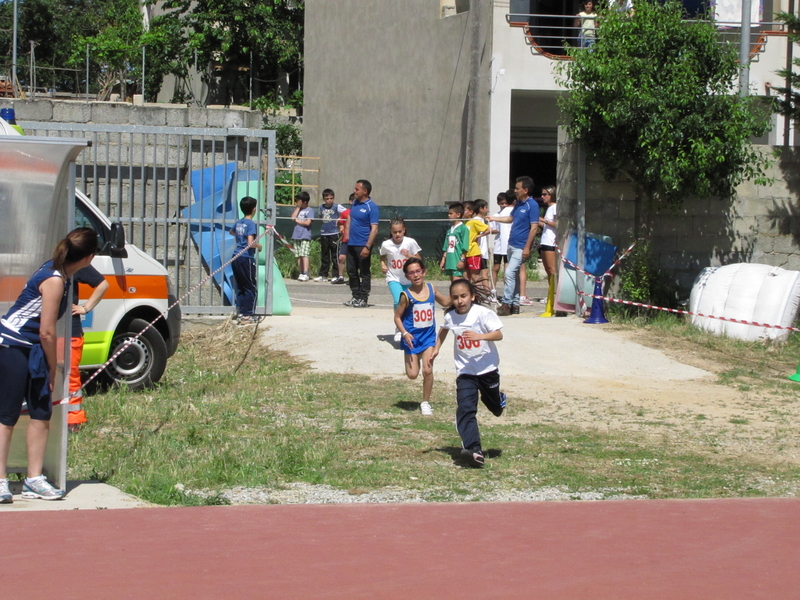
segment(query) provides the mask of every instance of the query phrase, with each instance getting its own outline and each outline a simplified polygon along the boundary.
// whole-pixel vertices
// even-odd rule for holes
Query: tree
[[[217,102],[229,103],[236,94],[235,87],[245,85],[239,81],[242,74],[246,74],[252,66],[255,82],[261,89],[274,87],[261,85],[274,83],[281,71],[293,74],[297,82],[302,58],[303,1],[299,0],[167,0],[160,5],[166,12],[162,20],[177,20],[185,36],[186,43],[191,50],[197,52],[199,64],[214,65],[214,73],[206,73],[206,80],[213,88],[218,78],[219,86]],[[256,96],[263,95],[256,90]]]
[[[780,77],[787,81],[788,87],[777,87],[773,90],[782,96],[777,100],[777,109],[779,113],[792,119],[797,120],[800,116],[800,94],[794,89],[800,87],[800,74],[796,73],[793,69],[783,69],[776,72]],[[795,15],[787,13],[779,13],[778,18],[786,24],[790,42],[795,43],[800,42],[800,19]],[[800,67],[800,59],[795,57],[792,62],[793,66]],[[789,97],[785,98],[788,91]]]
[[[141,60],[142,38],[144,31],[138,0],[117,0],[113,2],[100,3],[95,25],[96,34],[79,38],[74,46],[73,63],[80,63],[86,44],[90,44],[90,53],[92,61],[100,74],[100,91],[97,99],[105,100],[114,86],[119,84],[122,97],[127,97],[127,83],[133,78],[141,78]]]
[[[643,196],[656,205],[678,207],[686,197],[733,196],[736,186],[748,178],[763,182],[768,161],[749,142],[750,137],[764,135],[769,129],[767,115],[756,107],[756,99],[737,96],[733,86],[738,73],[737,50],[729,43],[721,43],[712,21],[685,21],[681,4],[673,0],[664,3],[638,1],[633,16],[614,10],[600,11],[597,41],[591,50],[572,49],[573,60],[558,65],[559,82],[569,93],[560,98],[560,105],[568,120],[566,126],[569,136],[584,145],[589,159],[598,162],[607,181],[623,172],[636,186],[637,206],[641,209]]]

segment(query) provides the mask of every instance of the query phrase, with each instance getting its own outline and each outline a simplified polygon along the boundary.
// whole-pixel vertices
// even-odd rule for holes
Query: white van
[[[178,304],[170,310],[166,318],[159,318],[177,299],[167,271],[160,263],[135,246],[126,244],[124,229],[120,223],[110,223],[106,216],[81,191],[76,191],[75,206],[75,227],[91,227],[99,234],[99,249],[92,263],[110,285],[101,302],[83,318],[84,345],[81,369],[93,370],[103,364],[128,341],[155,319],[156,323],[109,365],[103,373],[103,379],[110,383],[123,383],[134,389],[149,387],[162,377],[168,358],[174,354],[180,338],[181,312]],[[86,300],[93,291],[89,286],[79,285],[79,299]]]

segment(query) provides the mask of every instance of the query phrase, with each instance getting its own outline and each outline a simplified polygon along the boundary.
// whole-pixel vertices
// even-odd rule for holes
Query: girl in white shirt
[[[479,468],[483,466],[484,458],[476,416],[479,398],[495,416],[501,416],[506,405],[506,395],[499,389],[499,356],[494,342],[502,340],[502,323],[495,312],[481,305],[484,300],[480,290],[465,279],[456,279],[450,285],[451,306],[446,309],[443,324],[438,335],[436,345],[429,359],[431,366],[450,330],[454,332],[454,355],[456,372],[457,406],[456,421],[457,429],[462,441],[462,455],[469,465]]]
[[[405,275],[403,270],[406,260],[413,256],[420,258],[421,246],[412,238],[406,236],[406,227],[403,219],[395,216],[390,222],[390,230],[391,238],[383,242],[380,248],[381,271],[386,275],[386,281],[393,298],[393,309],[397,308],[402,292],[410,287],[411,283]],[[395,342],[401,342],[400,330],[395,330]]]

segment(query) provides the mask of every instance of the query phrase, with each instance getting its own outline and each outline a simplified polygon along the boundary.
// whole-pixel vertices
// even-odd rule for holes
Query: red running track
[[[31,512],[0,515],[3,579],[0,598],[117,599],[263,599],[267,598],[416,599],[696,599],[800,598],[800,499],[701,500],[508,503],[341,505],[296,505]]]

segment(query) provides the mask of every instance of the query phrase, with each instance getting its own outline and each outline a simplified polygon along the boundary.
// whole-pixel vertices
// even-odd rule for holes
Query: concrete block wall
[[[183,105],[161,104],[148,104],[137,106],[123,102],[91,102],[44,99],[16,99],[2,98],[0,102],[0,108],[14,108],[17,120],[100,124],[216,128],[226,127],[260,129],[263,123],[262,112],[239,107],[188,107]]]
[[[772,265],[800,271],[800,155],[796,151],[782,152],[768,174],[775,181],[769,185],[760,186],[748,181],[739,186],[735,197],[728,200],[686,198],[680,210],[646,208],[650,225],[651,246],[661,270],[687,295],[696,277],[703,268],[739,262],[748,262]],[[606,183],[597,165],[588,164],[587,169],[586,228],[589,232],[611,236],[617,246],[626,247],[634,240],[635,188],[622,178]],[[577,150],[568,140],[560,138],[558,199],[561,231],[575,227],[577,191]],[[772,153],[772,147],[763,146],[762,151]]]

